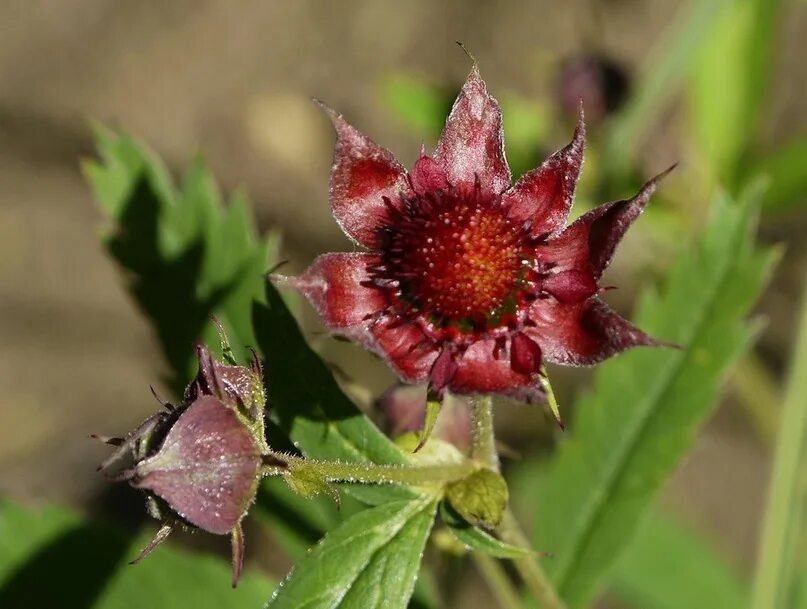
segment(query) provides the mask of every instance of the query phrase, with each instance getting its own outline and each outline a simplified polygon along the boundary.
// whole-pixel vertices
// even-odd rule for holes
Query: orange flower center
[[[516,290],[522,271],[524,256],[522,229],[508,220],[497,199],[481,199],[477,196],[462,197],[452,193],[438,193],[407,202],[398,221],[386,229],[386,245],[382,253],[387,278],[397,280],[401,297],[419,310],[443,322],[469,321],[476,325],[488,322],[500,313]]]

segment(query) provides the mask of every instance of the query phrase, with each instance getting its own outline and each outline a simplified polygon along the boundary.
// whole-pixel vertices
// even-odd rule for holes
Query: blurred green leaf
[[[255,344],[250,317],[252,299],[261,299],[263,276],[275,254],[278,238],[259,239],[250,219],[246,199],[237,193],[225,207],[216,185],[203,163],[198,159],[188,168],[181,189],[176,189],[159,159],[131,137],[97,127],[94,132],[101,160],[88,160],[83,165],[84,174],[111,226],[105,236],[106,247],[125,273],[132,295],[155,327],[164,353],[173,370],[169,381],[178,393],[194,371],[192,343],[202,337],[216,344],[215,333],[208,319],[209,313],[215,313],[227,329],[233,348],[241,355],[245,346]]]
[[[659,511],[652,511],[636,537],[618,562],[610,583],[612,592],[632,606],[641,609],[741,609],[748,604],[748,592],[740,577],[714,549],[700,536]]]
[[[673,23],[648,53],[640,75],[634,87],[634,91],[623,108],[610,124],[604,157],[616,174],[624,176],[653,124],[672,101],[678,88],[695,58],[702,43],[709,35],[713,24],[720,13],[721,7],[728,4],[730,0],[692,0],[683,7]]]
[[[247,570],[236,591],[230,587],[230,566],[222,559],[205,555],[193,555],[163,546],[138,565],[125,565],[149,541],[146,535],[133,539],[114,528],[86,522],[64,509],[51,506],[31,508],[3,501],[0,505],[0,605],[5,609],[30,609],[36,607],[57,607],[61,609],[106,609],[144,607],[152,609],[184,607],[219,609],[259,606],[274,588],[274,583]]]
[[[519,558],[533,554],[530,550],[512,545],[494,537],[487,532],[469,523],[453,508],[449,504],[442,502],[440,511],[442,519],[456,539],[468,548],[477,551],[499,558]]]
[[[406,464],[410,459],[374,425],[341,390],[327,366],[307,344],[296,322],[276,289],[267,281],[265,303],[255,303],[253,315],[255,333],[266,363],[265,383],[271,416],[278,422],[279,426],[308,457],[325,460],[338,460],[387,464]],[[391,485],[375,486],[357,484],[346,486],[354,496],[368,503],[376,503],[394,498],[401,499],[417,496],[411,489]]]
[[[767,156],[746,171],[750,173],[767,177],[769,181],[764,200],[765,210],[772,212],[783,212],[802,208],[807,202],[807,171],[805,167],[807,163],[807,136],[800,136],[792,139],[780,149]]]
[[[362,512],[345,521],[336,529],[328,533],[294,568],[268,603],[267,609],[367,608],[381,605],[390,609],[406,607],[412,594],[424,547],[434,519],[436,503],[427,497],[413,500],[389,502]]]
[[[451,108],[455,94],[448,90],[429,83],[424,79],[411,74],[401,73],[391,73],[381,81],[381,89],[382,99],[393,115],[406,126],[414,130],[416,136],[426,139],[432,139],[438,137],[442,129],[446,117]]]
[[[725,4],[692,65],[692,77],[689,89],[691,122],[696,139],[714,178],[719,183],[736,186],[738,164],[756,134],[762,104],[768,92],[778,13],[783,3],[779,0],[735,0]]]
[[[753,236],[756,213],[753,197],[747,196],[737,204],[722,196],[713,206],[710,223],[695,244],[683,250],[667,277],[661,296],[651,291],[642,298],[636,317],[637,325],[655,336],[678,343],[683,349],[638,349],[603,363],[596,371],[592,390],[578,402],[573,426],[550,464],[541,491],[541,509],[536,512],[534,546],[555,554],[545,565],[562,597],[573,607],[581,607],[596,594],[607,571],[624,550],[654,495],[693,441],[699,425],[714,408],[722,378],[733,361],[747,349],[755,333],[744,318],[762,290],[772,267],[775,252],[756,247]]]
[[[807,454],[807,370],[807,275],[805,275],[802,291],[802,300],[798,322],[798,327],[781,414],[764,517],[761,530],[751,608],[756,609],[783,609],[794,606],[793,597],[797,584],[802,578],[795,568],[795,558],[797,543],[802,538],[805,505],[807,505],[807,486],[803,470],[804,459]]]

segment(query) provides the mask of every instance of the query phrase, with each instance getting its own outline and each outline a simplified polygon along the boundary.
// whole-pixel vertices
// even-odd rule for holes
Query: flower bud
[[[585,55],[569,59],[562,64],[558,77],[557,94],[559,104],[566,115],[572,118],[576,118],[582,99],[588,121],[596,124],[620,108],[629,93],[630,83],[628,75],[622,67],[612,60],[604,56],[594,55]]]
[[[237,584],[243,566],[244,542],[241,522],[255,498],[264,454],[268,452],[263,429],[263,407],[265,403],[259,365],[256,361],[251,368],[223,364],[214,358],[207,347],[200,344],[196,348],[200,372],[186,389],[184,403],[176,407],[166,404],[166,410],[152,416],[126,438],[113,438],[106,441],[119,447],[98,469],[106,470],[127,452],[131,452],[133,466],[114,476],[147,493],[149,513],[164,522],[156,536],[135,561],[142,559],[166,538],[177,523],[216,534],[232,536],[233,586]]]

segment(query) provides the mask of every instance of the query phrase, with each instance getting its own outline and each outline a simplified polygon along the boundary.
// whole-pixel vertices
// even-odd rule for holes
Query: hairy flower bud
[[[243,566],[244,540],[241,522],[255,498],[264,455],[269,451],[264,437],[263,412],[265,401],[261,380],[261,369],[256,357],[249,368],[217,361],[206,346],[199,344],[196,349],[200,372],[185,390],[183,404],[175,406],[165,403],[165,410],[152,416],[125,438],[111,438],[104,441],[119,447],[98,469],[105,471],[129,452],[134,464],[112,478],[127,481],[134,487],[146,491],[148,512],[163,523],[157,534],[134,562],[139,561],[166,539],[177,523],[219,535],[231,535],[234,587],[237,583]]]

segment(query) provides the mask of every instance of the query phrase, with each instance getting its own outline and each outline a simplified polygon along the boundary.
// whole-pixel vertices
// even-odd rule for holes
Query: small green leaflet
[[[448,503],[442,502],[440,512],[441,518],[453,535],[469,549],[482,552],[495,557],[512,559],[528,556],[535,553],[528,549],[518,547],[500,540],[483,530],[468,523]]]
[[[550,464],[537,499],[533,545],[555,555],[544,563],[560,594],[571,607],[582,607],[597,594],[608,570],[625,549],[656,492],[694,440],[699,426],[715,406],[721,381],[733,361],[747,349],[755,333],[744,318],[766,284],[776,252],[756,248],[753,237],[757,209],[750,196],[736,203],[721,197],[713,206],[710,222],[694,246],[685,248],[669,273],[661,294],[646,293],[635,317],[638,326],[653,335],[682,345],[682,349],[637,349],[605,362],[597,370],[591,392],[582,398],[576,408],[577,418]]]
[[[363,609],[382,606],[388,609],[406,608],[413,591],[425,544],[434,520],[437,501],[425,496],[414,500],[389,502],[363,511],[351,517],[329,533],[304,557],[296,565],[269,601],[265,609]]]
[[[29,607],[55,607],[67,609],[126,609],[146,606],[152,609],[170,609],[188,606],[197,609],[236,609],[259,606],[275,587],[273,582],[247,571],[235,591],[230,587],[230,567],[224,559],[214,556],[178,551],[164,544],[140,564],[126,565],[148,541],[150,534],[133,538],[114,528],[84,521],[66,509],[49,506],[38,508],[0,501],[0,605],[5,609],[25,609]]]

